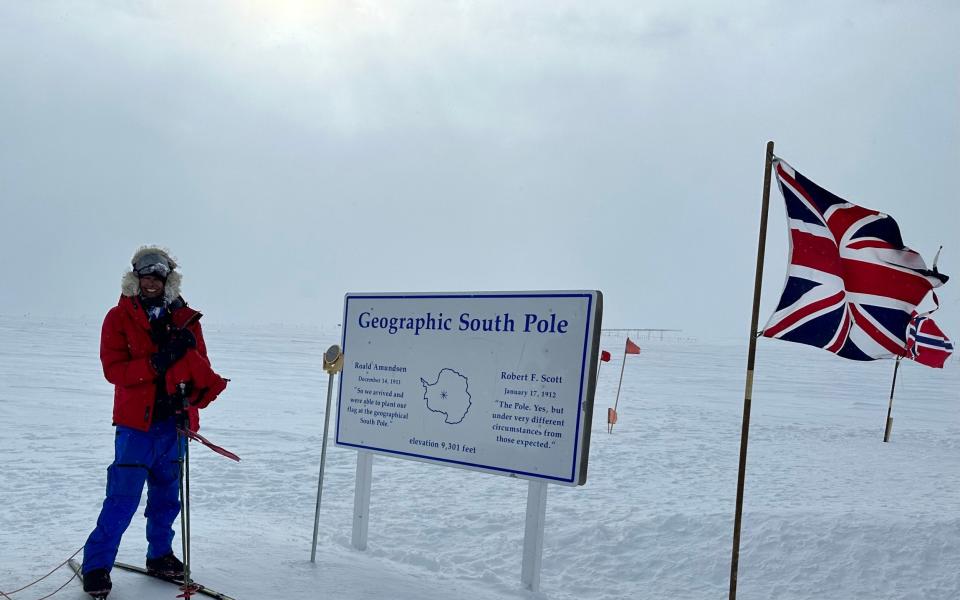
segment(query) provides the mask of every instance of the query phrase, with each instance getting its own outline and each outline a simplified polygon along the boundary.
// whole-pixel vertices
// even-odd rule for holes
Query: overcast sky
[[[799,171],[840,196],[896,217],[906,242],[930,261],[942,243],[941,270],[956,277],[942,289],[938,322],[956,341],[960,336],[960,211],[955,180],[960,159],[960,7],[957,1],[566,1],[466,1],[28,2],[0,0],[0,255],[3,259],[0,314],[101,316],[119,297],[119,279],[136,247],[147,242],[168,246],[183,265],[185,298],[215,322],[338,324],[345,292],[577,289],[600,289],[605,295],[604,326],[682,328],[690,337],[748,337],[766,141]],[[787,245],[782,199],[773,190],[761,324],[773,309],[784,281]]]

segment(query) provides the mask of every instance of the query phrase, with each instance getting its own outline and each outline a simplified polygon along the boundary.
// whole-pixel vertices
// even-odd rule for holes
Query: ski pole
[[[190,598],[192,594],[191,590],[190,565],[190,524],[189,501],[189,440],[186,434],[180,432],[189,430],[188,400],[185,382],[180,382],[178,388],[182,402],[181,420],[183,421],[183,427],[178,429],[178,442],[182,444],[183,459],[181,463],[182,467],[181,478],[181,534],[184,569],[184,591],[183,598]]]
[[[323,436],[317,498],[314,523],[311,556],[310,560],[313,564],[315,560],[318,532],[319,514],[321,503],[326,450],[334,380],[335,374],[341,370],[343,363],[343,355],[338,345],[331,345],[324,354],[323,361],[323,369],[329,374],[328,385],[328,390],[323,431]]]

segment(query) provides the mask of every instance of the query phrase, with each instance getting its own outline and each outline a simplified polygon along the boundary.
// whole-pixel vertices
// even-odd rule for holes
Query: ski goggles
[[[163,255],[156,253],[149,253],[142,256],[133,263],[133,271],[140,277],[148,275],[154,275],[166,279],[172,269],[169,262]]]

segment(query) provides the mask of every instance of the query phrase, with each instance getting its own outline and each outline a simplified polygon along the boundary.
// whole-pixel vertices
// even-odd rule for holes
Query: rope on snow
[[[7,600],[12,600],[11,596],[20,592],[42,581],[51,575],[63,566],[67,565],[69,561],[82,551],[83,545],[72,554],[72,555],[55,567],[45,575],[30,583],[10,592],[6,592],[0,591],[0,595]],[[70,579],[53,592],[36,600],[45,600],[56,594],[77,577],[75,572]]]

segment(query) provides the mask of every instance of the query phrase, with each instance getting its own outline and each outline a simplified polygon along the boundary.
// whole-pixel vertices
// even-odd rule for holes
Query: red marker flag
[[[206,446],[217,453],[237,462],[240,462],[240,457],[234,453],[224,448],[213,443],[195,431],[184,428],[178,428],[178,431],[192,440],[195,440]]]
[[[600,359],[603,362],[608,362],[611,360],[611,356],[610,352],[603,350],[602,349]]]
[[[608,410],[608,433],[612,433],[613,424],[617,423],[617,417],[616,408],[618,405],[620,391],[622,384],[624,369],[626,362],[626,356],[629,354],[640,354],[641,350],[640,347],[627,337],[626,341],[624,357],[622,362],[621,369],[620,381],[618,385],[617,394],[614,407],[609,409]]]

